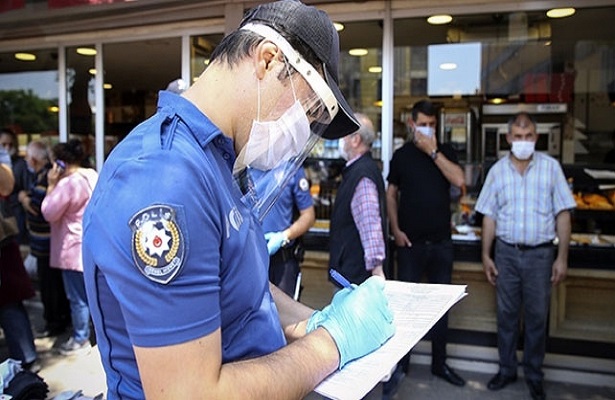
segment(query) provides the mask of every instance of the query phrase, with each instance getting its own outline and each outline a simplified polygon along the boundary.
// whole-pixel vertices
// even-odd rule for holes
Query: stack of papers
[[[466,295],[466,285],[453,285],[421,284],[387,280],[385,288],[385,292],[394,315],[394,323],[396,327],[396,334],[381,347],[375,351],[361,358],[349,363],[340,371],[335,372],[324,380],[314,391],[330,399],[343,400],[356,400],[365,397],[367,393],[389,374],[398,361],[416,345],[439,319],[456,303]]]

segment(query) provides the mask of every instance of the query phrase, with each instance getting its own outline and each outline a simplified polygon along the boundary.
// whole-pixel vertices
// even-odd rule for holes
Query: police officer
[[[384,280],[378,276],[339,292],[325,309],[316,311],[295,301],[268,282],[268,253],[261,220],[320,137],[334,139],[357,130],[358,124],[337,85],[339,45],[336,31],[326,13],[293,0],[265,3],[248,12],[238,29],[225,37],[212,55],[209,66],[194,84],[180,95],[161,91],[157,113],[134,129],[108,156],[84,218],[83,257],[87,290],[100,353],[107,380],[107,399],[262,398],[304,398],[321,380],[350,361],[375,350],[393,334],[392,315],[384,295]],[[266,180],[250,173],[255,170],[265,171]]]
[[[311,228],[315,221],[315,213],[312,199],[309,189],[309,184],[303,168],[299,168],[289,183],[284,189],[263,221],[263,228],[270,258],[269,273],[269,280],[287,294],[297,300],[299,296],[300,286],[300,264],[303,260],[303,248],[298,239]],[[293,222],[294,214],[298,214],[297,218]]]

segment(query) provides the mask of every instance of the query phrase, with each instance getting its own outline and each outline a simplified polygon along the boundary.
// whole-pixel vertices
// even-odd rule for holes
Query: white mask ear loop
[[[257,115],[256,119],[259,123],[260,121],[260,108],[261,104],[260,85],[260,79],[257,78]]]
[[[260,83],[260,79],[257,78],[257,121],[260,122],[260,108],[261,104]],[[296,93],[295,90],[291,75],[289,66],[285,56],[284,57],[285,67],[287,71],[288,77],[290,81],[292,91],[295,102],[297,101]]]

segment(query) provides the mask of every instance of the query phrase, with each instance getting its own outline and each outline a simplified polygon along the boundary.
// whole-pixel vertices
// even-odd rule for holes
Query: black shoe
[[[23,363],[22,366],[23,369],[34,373],[38,373],[42,368],[42,366],[39,360],[37,359],[36,359],[28,363]]]
[[[542,381],[537,381],[527,380],[526,382],[530,392],[531,398],[534,400],[544,400],[546,399],[546,395],[544,391]]]
[[[453,385],[462,387],[466,384],[465,380],[462,378],[451,368],[448,365],[444,364],[440,370],[432,369],[432,374],[445,380]]]
[[[488,382],[487,387],[488,389],[494,391],[500,390],[510,384],[515,382],[518,379],[516,374],[509,376],[503,375],[499,372]]]
[[[382,400],[389,400],[395,395],[399,388],[400,382],[404,379],[405,375],[400,365],[398,365],[388,381],[383,382],[382,391]]]

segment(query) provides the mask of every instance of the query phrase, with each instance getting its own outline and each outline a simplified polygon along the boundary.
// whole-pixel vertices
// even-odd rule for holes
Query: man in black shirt
[[[413,140],[408,142],[393,154],[388,177],[387,206],[391,230],[395,238],[397,258],[397,279],[409,282],[420,282],[425,274],[429,283],[450,284],[453,264],[453,248],[451,238],[450,185],[461,187],[464,183],[464,175],[451,145],[438,143],[436,132],[436,109],[430,101],[420,101],[412,108],[412,120],[408,122],[414,134]],[[465,386],[465,381],[446,364],[446,339],[448,327],[446,314],[436,324],[430,332],[432,344],[432,374],[442,378],[454,385]],[[407,373],[409,360],[409,354],[400,362],[403,369]]]

